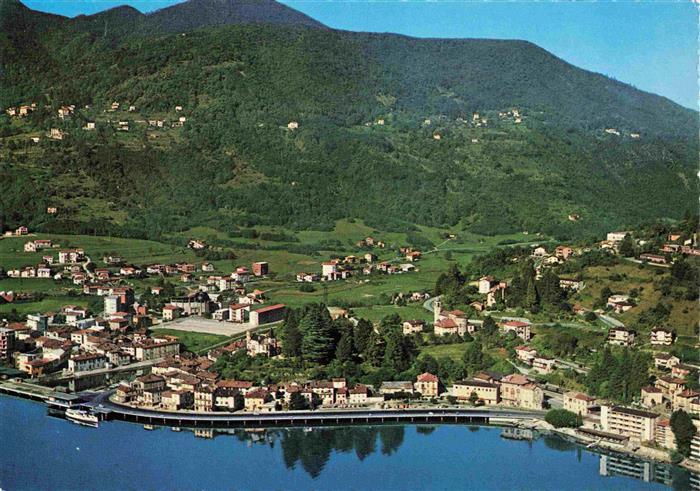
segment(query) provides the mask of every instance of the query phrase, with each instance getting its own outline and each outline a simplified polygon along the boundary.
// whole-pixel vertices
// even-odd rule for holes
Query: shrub
[[[550,409],[545,416],[545,421],[556,428],[566,427],[573,428],[579,427],[582,424],[578,415],[573,412],[563,409]]]

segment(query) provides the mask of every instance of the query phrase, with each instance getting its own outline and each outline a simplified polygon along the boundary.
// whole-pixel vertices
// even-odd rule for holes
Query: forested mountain
[[[675,218],[695,206],[698,114],[666,99],[572,66],[531,43],[521,41],[417,39],[394,35],[335,31],[271,0],[193,0],[147,15],[126,7],[72,20],[33,12],[14,0],[0,0],[0,108],[36,102],[38,109],[25,118],[0,116],[0,227],[28,223],[38,228],[91,230],[134,235],[156,235],[203,223],[223,230],[240,224],[271,224],[299,228],[327,228],[339,217],[361,218],[380,228],[409,228],[412,223],[460,227],[484,233],[529,230],[573,237],[655,218]],[[34,143],[27,137],[47,132],[58,127],[66,133],[64,140]],[[71,118],[58,119],[56,109],[73,103],[77,108]],[[58,202],[65,213],[47,218],[44,207]],[[97,121],[97,131],[81,130],[86,121]],[[129,132],[117,130],[117,120],[129,121]],[[166,127],[148,127],[152,120],[166,120]],[[120,111],[106,111],[113,100],[121,103]],[[91,211],[67,213],[79,204]]]

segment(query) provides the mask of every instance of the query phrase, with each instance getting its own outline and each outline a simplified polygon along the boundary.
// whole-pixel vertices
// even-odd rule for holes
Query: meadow
[[[359,221],[339,220],[333,230],[295,232],[288,229],[258,227],[254,230],[259,237],[249,238],[253,234],[230,233],[205,227],[194,228],[174,236],[180,239],[205,239],[217,253],[233,253],[235,258],[209,261],[216,267],[212,274],[228,274],[240,265],[250,266],[254,261],[268,261],[271,273],[268,278],[250,283],[250,287],[265,290],[269,301],[297,307],[310,302],[325,302],[329,304],[354,307],[356,315],[377,321],[387,315],[398,313],[404,318],[430,319],[430,314],[418,303],[401,306],[392,305],[390,301],[393,294],[432,291],[437,277],[454,262],[463,267],[477,254],[507,243],[536,241],[538,237],[519,234],[492,236],[482,236],[460,231],[421,227],[417,233],[381,232]],[[85,235],[33,234],[28,236],[0,238],[0,268],[8,269],[40,263],[42,255],[56,254],[59,248],[83,248],[92,261],[103,268],[102,256],[118,255],[127,262],[141,266],[154,263],[194,262],[198,265],[207,260],[186,247],[156,241]],[[320,272],[322,262],[334,257],[353,255],[360,257],[370,251],[378,256],[378,261],[389,261],[399,264],[407,261],[396,252],[399,247],[408,245],[411,240],[420,240],[435,247],[422,248],[424,255],[415,265],[417,271],[391,275],[363,275],[359,272],[348,280],[313,284],[314,292],[301,292],[294,276],[299,272]],[[9,312],[14,308],[20,313],[24,313],[58,308],[66,295],[79,289],[66,281],[60,283],[45,279],[6,279],[0,280],[0,290],[20,292],[41,292],[51,296],[37,302],[0,305],[0,314]],[[56,244],[55,248],[34,253],[23,253],[24,242],[38,239],[50,239]],[[360,249],[355,243],[368,236],[386,242],[386,248]],[[138,294],[158,280],[154,278],[123,280],[135,288]],[[260,239],[274,233],[287,238],[287,242]],[[170,280],[182,292],[191,285],[181,283],[176,276]],[[89,297],[75,297],[70,303],[88,302]],[[455,238],[447,239],[447,234],[456,234]],[[229,246],[233,240],[237,246]]]

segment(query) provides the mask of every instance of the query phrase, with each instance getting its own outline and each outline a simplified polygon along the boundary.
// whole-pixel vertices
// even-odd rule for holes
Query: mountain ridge
[[[168,233],[185,220],[222,229],[237,223],[264,224],[294,228],[329,228],[337,218],[359,218],[379,227],[409,227],[415,224],[464,227],[477,232],[541,231],[561,235],[591,234],[651,217],[678,217],[693,207],[696,194],[697,113],[661,97],[574,66],[529,41],[469,39],[421,39],[392,34],[358,33],[298,25],[242,24],[193,29],[187,32],[134,34],[133,11],[120,10],[48,27],[42,19],[23,21],[30,28],[0,32],[0,59],[6,60],[0,79],[0,108],[35,101],[45,108],[26,120],[22,131],[47,131],[52,127],[63,127],[69,135],[61,142],[42,143],[25,165],[0,165],[2,209],[20,209],[4,222],[58,227],[40,212],[53,195],[69,203],[69,196],[99,201],[102,212],[63,226],[65,232],[91,224],[96,230],[126,234]],[[181,129],[155,130],[134,125],[128,133],[118,132],[103,113],[113,100],[135,106],[141,120],[174,118],[173,107],[183,106],[187,120]],[[22,197],[10,184],[29,180],[47,183],[36,209],[23,210]],[[81,191],[52,188],[55,178],[76,172],[91,184]],[[14,146],[24,144],[16,126],[0,116],[0,134],[10,135]],[[80,108],[74,121],[56,119],[57,107],[72,104]],[[101,132],[83,132],[77,120],[98,120]],[[141,178],[125,187],[122,181],[136,171]],[[567,219],[568,214],[586,217],[575,223]],[[6,162],[17,160],[5,150]]]

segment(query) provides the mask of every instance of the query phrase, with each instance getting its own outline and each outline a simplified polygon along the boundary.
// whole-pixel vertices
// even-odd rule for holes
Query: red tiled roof
[[[417,381],[420,382],[438,382],[439,380],[437,376],[427,372],[426,372],[422,374],[421,374],[417,377]]]
[[[530,326],[530,323],[519,321],[511,320],[513,321],[508,321],[503,324],[504,326],[515,327],[523,327]]]
[[[267,312],[284,308],[287,307],[283,304],[275,304],[268,306],[259,309],[255,311],[259,313],[262,312]]]

